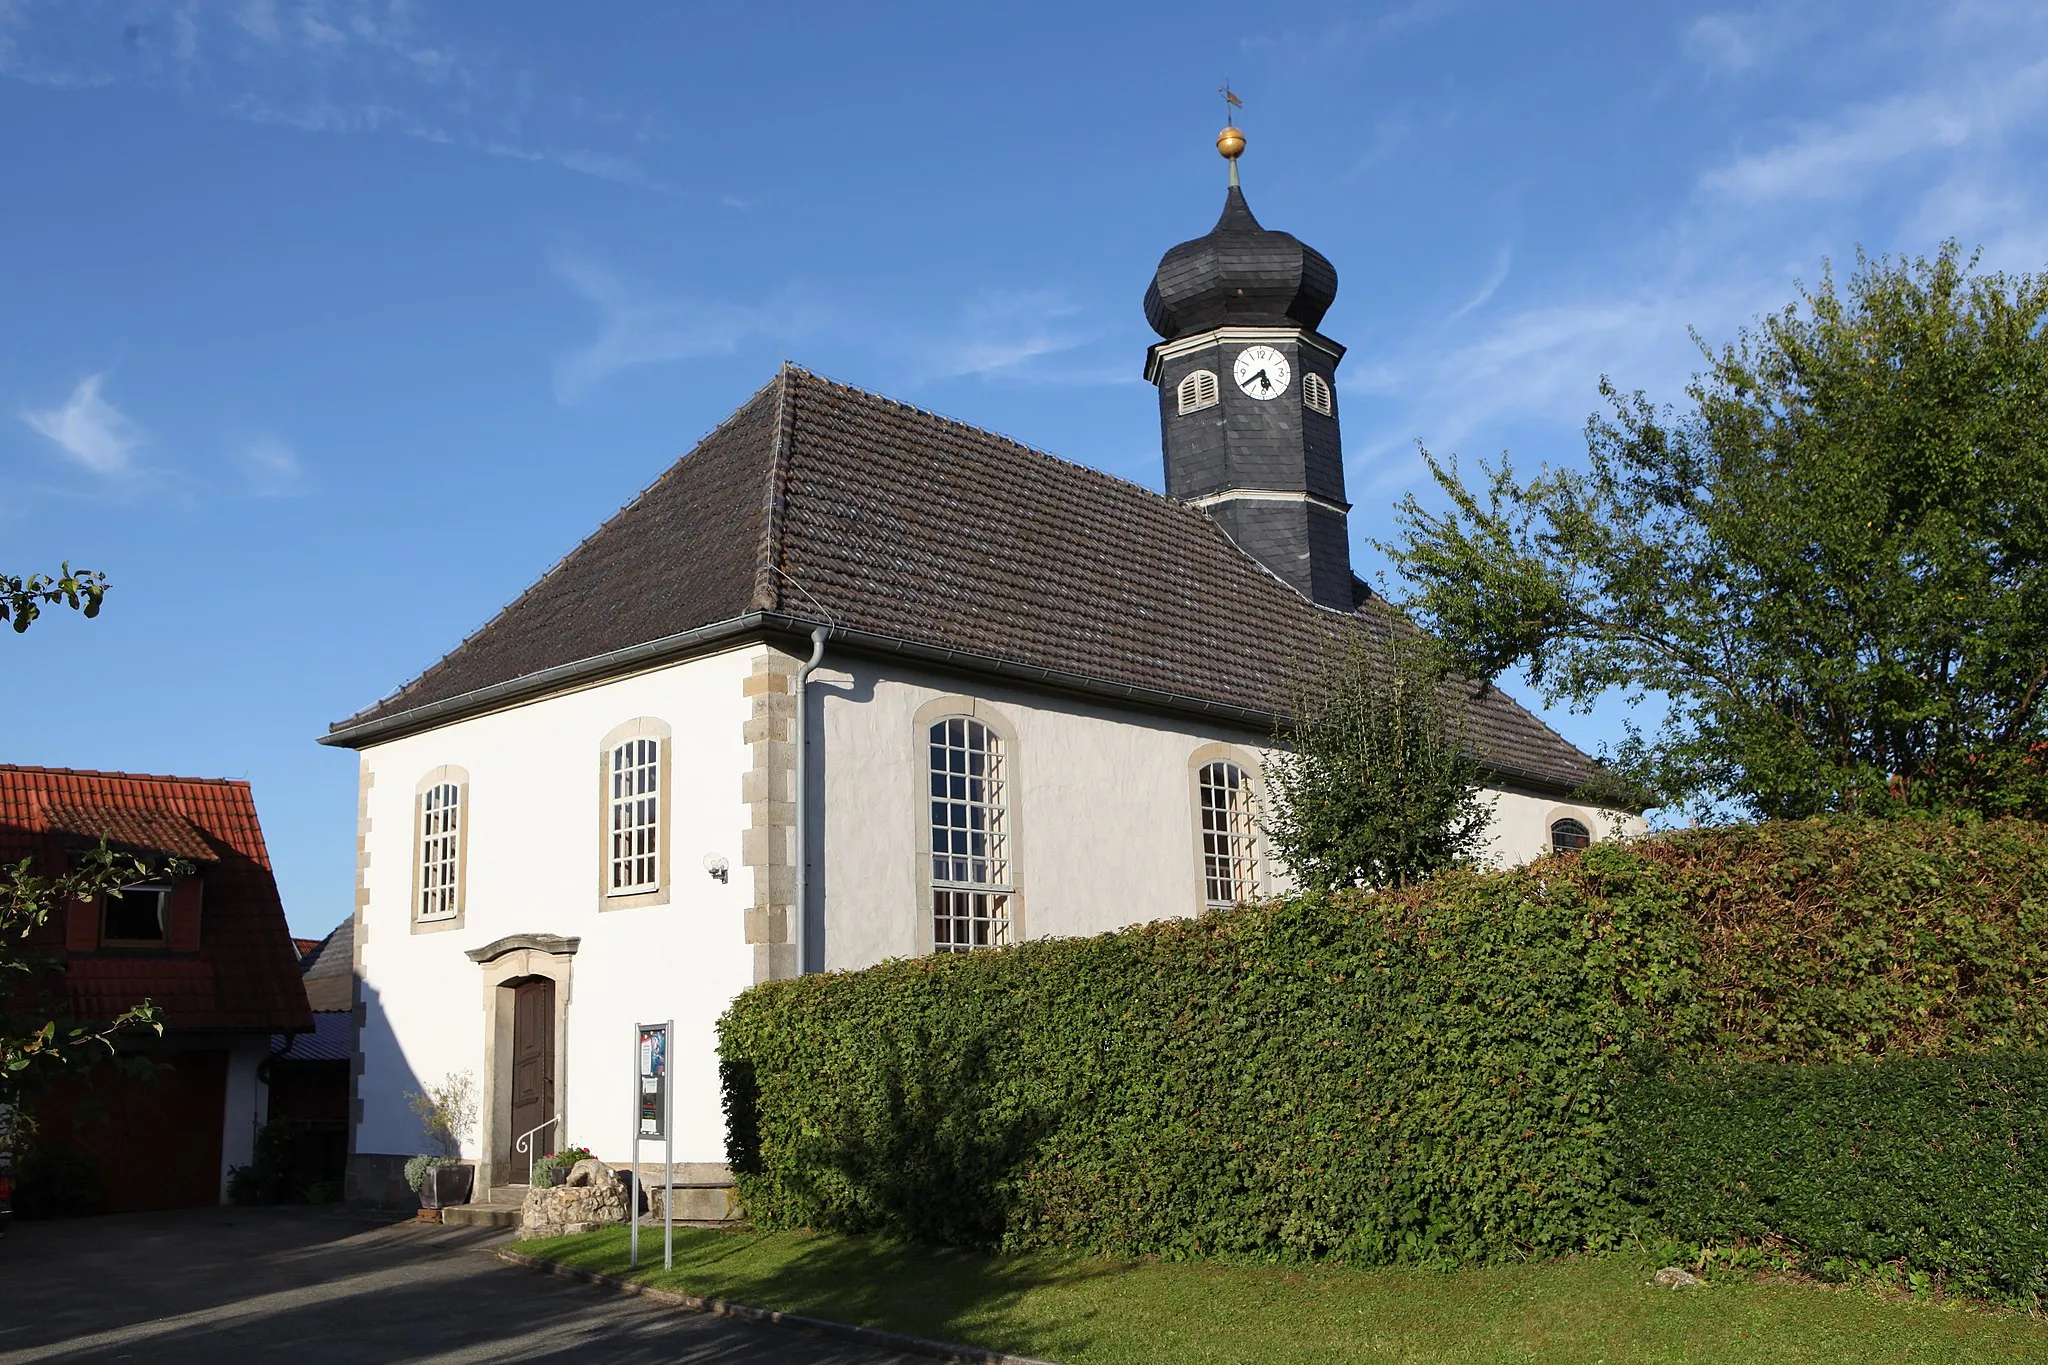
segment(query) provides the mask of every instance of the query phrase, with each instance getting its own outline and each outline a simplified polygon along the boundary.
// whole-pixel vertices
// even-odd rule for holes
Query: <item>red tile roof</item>
[[[168,1031],[224,1030],[299,1031],[313,1026],[294,945],[286,923],[249,785],[239,781],[0,765],[0,858],[11,862],[33,854],[48,872],[69,848],[100,837],[135,850],[176,854],[194,863],[202,885],[199,944],[195,951],[154,950],[66,951],[60,908],[39,945],[62,959],[70,1008],[81,1017],[108,1017],[148,998],[162,1009]]]

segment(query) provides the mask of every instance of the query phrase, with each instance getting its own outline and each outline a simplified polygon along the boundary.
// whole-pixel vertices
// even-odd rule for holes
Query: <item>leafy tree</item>
[[[168,874],[181,875],[189,868],[174,858],[158,866],[136,855],[115,852],[103,842],[55,877],[36,873],[33,858],[0,868],[0,1144],[22,1133],[30,1120],[25,1100],[59,1071],[114,1056],[117,1035],[141,1031],[162,1035],[162,1014],[148,999],[110,1019],[97,1020],[72,1018],[61,1009],[49,965],[27,942],[60,906],[102,895],[120,896],[120,888]]]
[[[36,873],[33,858],[0,868],[0,1144],[19,1136],[31,1122],[24,1101],[36,1085],[59,1068],[113,1055],[115,1036],[135,1029],[162,1033],[161,1015],[147,999],[110,1020],[83,1020],[70,1017],[57,1007],[44,961],[32,951],[29,941],[56,909],[73,901],[120,894],[120,888],[166,872],[181,873],[185,866],[173,859],[160,869],[135,856],[115,853],[103,842],[64,872],[50,877]],[[90,618],[98,616],[108,585],[103,573],[72,569],[67,561],[56,575],[0,575],[0,621],[10,622],[16,634],[26,631],[46,606],[64,605]]]
[[[10,622],[16,633],[25,632],[46,606],[63,605],[80,612],[88,619],[98,616],[108,586],[104,574],[89,570],[73,571],[67,561],[55,577],[39,573],[26,576],[0,574],[0,621]]]
[[[1949,242],[1931,261],[1859,258],[1845,290],[1826,272],[1817,288],[1707,359],[1679,413],[1601,383],[1611,411],[1588,422],[1589,469],[1547,470],[1521,482],[1505,459],[1468,488],[1454,461],[1429,463],[1452,508],[1432,515],[1411,495],[1398,509],[1401,538],[1381,547],[1416,590],[1408,605],[1444,642],[1456,667],[1484,679],[1521,666],[1548,701],[1584,709],[1604,692],[1667,697],[1667,720],[1652,733],[1633,732],[1618,757],[1625,771],[1695,809],[1729,803],[1762,818],[1917,808],[2048,815],[2048,730],[2041,707],[2048,651],[2048,277],[1982,273]]]
[[[1268,806],[1260,821],[1271,846],[1305,888],[1328,890],[1361,886],[1402,886],[1476,855],[1491,813],[1480,798],[1477,769],[1463,741],[1463,710],[1425,640],[1372,642],[1360,637],[1293,700],[1294,721],[1276,737],[1276,755],[1267,766]]]

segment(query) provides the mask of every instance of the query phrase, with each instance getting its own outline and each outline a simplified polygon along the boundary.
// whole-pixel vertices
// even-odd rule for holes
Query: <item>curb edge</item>
[[[1056,1362],[831,1320],[662,1289],[503,1248],[493,1253],[501,1262],[650,1299],[678,1309],[720,1316],[924,1356],[958,1365],[1057,1365]]]

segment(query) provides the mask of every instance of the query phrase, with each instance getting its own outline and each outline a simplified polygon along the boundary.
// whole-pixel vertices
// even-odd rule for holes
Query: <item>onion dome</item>
[[[1315,330],[1334,300],[1338,276],[1329,260],[1288,233],[1264,229],[1253,216],[1238,184],[1231,184],[1218,224],[1206,235],[1167,250],[1144,297],[1146,320],[1167,341],[1223,326],[1295,326]]]

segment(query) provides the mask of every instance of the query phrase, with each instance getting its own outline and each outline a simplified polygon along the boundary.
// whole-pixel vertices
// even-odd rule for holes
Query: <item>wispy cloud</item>
[[[305,474],[301,459],[287,443],[270,436],[260,436],[246,443],[238,453],[238,461],[247,479],[250,493],[259,498],[289,497],[304,492]]]
[[[1845,64],[1861,97],[1772,132],[1756,150],[1707,162],[1693,179],[1700,191],[1623,249],[1565,280],[1524,277],[1518,292],[1531,302],[1503,312],[1497,298],[1511,262],[1505,252],[1481,286],[1439,325],[1352,350],[1345,390],[1372,401],[1352,404],[1346,427],[1357,496],[1408,486],[1418,471],[1408,448],[1417,437],[1440,451],[1506,439],[1546,443],[1526,456],[1574,457],[1573,431],[1596,406],[1599,375],[1674,403],[1703,361],[1689,331],[1718,344],[1792,296],[1796,279],[1817,276],[1823,255],[1842,263],[1859,244],[1877,252],[1922,252],[1949,236],[1985,246],[1987,264],[2037,271],[2048,261],[2048,185],[2031,172],[2048,141],[2048,19],[2018,19],[2008,10],[1964,3],[1945,7],[1910,61],[1893,52],[1848,51],[1839,32],[1822,31],[1811,14],[1719,15],[1678,35],[1685,57],[1730,71],[1796,63],[1820,43]]]
[[[49,409],[21,411],[21,421],[56,445],[66,456],[91,473],[111,479],[127,476],[136,471],[131,455],[145,438],[142,429],[103,396],[104,373],[82,377],[64,404]]]
[[[784,300],[785,307],[738,304],[714,300],[661,298],[630,286],[611,271],[584,256],[564,254],[554,260],[555,273],[597,310],[599,325],[595,338],[557,357],[554,366],[554,388],[559,401],[573,404],[613,377],[636,368],[737,352],[742,346],[806,331],[805,311],[792,296]]]
[[[1728,10],[1699,15],[1685,29],[1681,39],[1685,53],[1696,63],[1717,76],[1739,76],[1767,66],[1808,27],[1809,7],[1778,1],[1772,4],[1749,11]]]
[[[538,92],[529,73],[504,70],[494,57],[433,37],[408,0],[244,0],[228,5],[183,0],[74,0],[32,8],[18,0],[0,0],[0,78],[53,87],[139,86],[236,120],[328,134],[378,134],[408,137],[485,155],[543,164],[613,182],[658,190],[669,188],[629,153],[655,135],[651,113],[613,109],[576,95]]]
[[[1702,187],[1745,203],[1831,196],[1860,186],[1869,170],[1934,148],[1952,148],[1964,142],[1973,131],[1970,118],[1938,95],[1913,95],[1850,111],[1829,123],[1805,127],[1783,143],[1708,171],[1701,179]]]
[[[1446,319],[1446,323],[1455,322],[1482,307],[1492,298],[1508,277],[1512,266],[1512,249],[1504,245],[1498,254],[1492,271],[1475,293]]]
[[[1994,64],[1988,73],[1981,63],[1940,73],[1943,78],[1884,100],[1850,107],[1828,118],[1806,124],[1775,145],[1711,169],[1700,178],[1703,189],[1750,204],[1845,195],[1866,188],[1877,170],[1891,171],[1896,164],[1919,155],[1997,140],[2015,128],[2033,126],[2048,99],[2048,57],[2001,70]]]
[[[1015,382],[1123,382],[1127,365],[1110,370],[1048,362],[1069,360],[1099,337],[1083,309],[1060,289],[980,290],[932,323],[918,322],[901,311],[892,316],[848,299],[825,297],[793,284],[754,302],[673,296],[638,286],[583,254],[561,254],[553,262],[557,275],[597,313],[597,334],[554,358],[553,383],[558,402],[575,405],[615,377],[640,368],[739,353],[749,347],[774,346],[788,355],[800,349],[827,360],[855,349],[864,357],[887,356],[899,381],[912,387],[950,379],[977,378]]]
[[[927,344],[931,354],[926,367],[933,377],[976,376],[986,378],[1026,373],[1040,360],[1072,351],[1090,339],[1082,326],[1081,311],[1064,293],[1054,290],[1017,291],[985,290],[971,299],[962,311],[957,334],[932,337]]]

